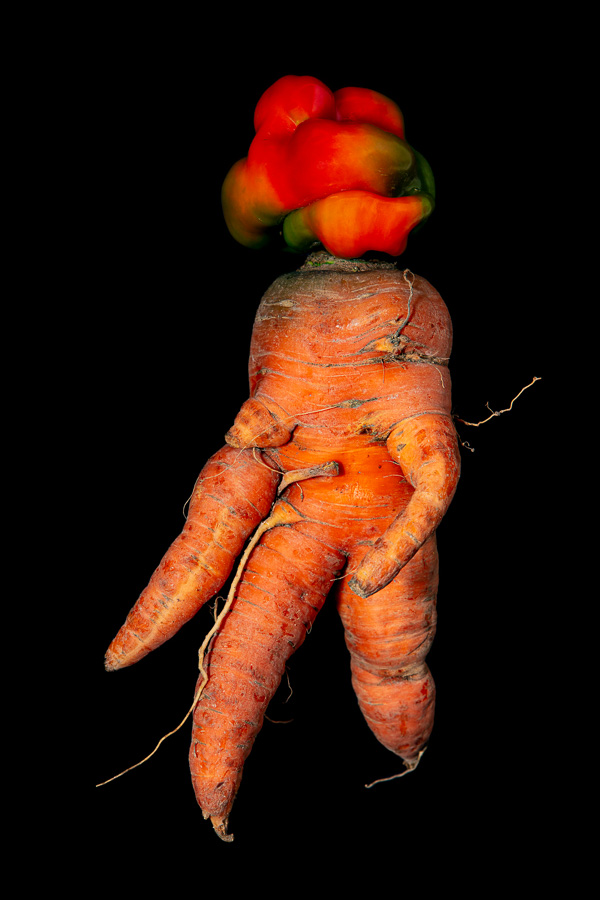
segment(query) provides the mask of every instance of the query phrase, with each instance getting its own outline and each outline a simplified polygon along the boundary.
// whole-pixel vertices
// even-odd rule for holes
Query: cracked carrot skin
[[[105,666],[109,672],[132,665],[174,635],[200,608],[203,604],[218,592],[228,577],[247,538],[268,513],[274,498],[279,476],[248,451],[241,451],[225,446],[208,461],[198,479],[191,498],[185,527],[164,556],[106,653]]]
[[[435,687],[425,660],[435,632],[438,571],[435,531],[453,496],[460,472],[460,455],[450,412],[450,380],[448,369],[452,335],[449,315],[439,294],[423,279],[397,270],[393,264],[338,259],[315,253],[300,270],[277,279],[262,299],[256,318],[250,353],[250,396],[225,439],[237,450],[259,448],[272,467],[287,473],[336,462],[338,475],[291,482],[278,499],[271,514],[282,516],[286,524],[265,532],[248,559],[231,608],[212,643],[206,662],[208,681],[195,710],[189,762],[197,801],[221,838],[228,840],[228,820],[245,763],[291,654],[300,646],[329,593],[335,600],[344,626],[354,688],[365,719],[377,738],[413,768],[428,741],[433,722]]]

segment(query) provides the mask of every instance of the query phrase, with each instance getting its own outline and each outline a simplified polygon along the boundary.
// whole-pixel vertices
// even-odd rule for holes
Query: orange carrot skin
[[[218,592],[228,577],[247,538],[270,510],[280,476],[249,451],[235,450],[226,445],[207,462],[195,485],[185,526],[164,556],[106,653],[105,664],[107,670],[112,671],[132,665],[171,637],[211,598]]]
[[[431,734],[435,689],[425,658],[435,631],[438,570],[435,531],[455,492],[460,470],[460,456],[450,411],[450,379],[447,366],[452,339],[450,318],[440,295],[423,279],[399,271],[391,264],[338,260],[315,253],[299,271],[276,280],[264,297],[257,313],[250,354],[251,395],[227,435],[227,443],[240,450],[258,446],[273,466],[287,473],[335,460],[340,474],[334,477],[316,477],[289,485],[274,508],[286,506],[290,522],[265,533],[248,560],[231,609],[214,640],[207,660],[209,680],[195,710],[190,762],[197,802],[223,838],[244,764],[290,655],[300,644],[329,591],[333,591],[344,626],[356,694],[366,720],[380,742],[413,766]]]

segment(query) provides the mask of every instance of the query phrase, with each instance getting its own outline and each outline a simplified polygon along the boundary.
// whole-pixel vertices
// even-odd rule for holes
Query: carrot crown
[[[402,112],[392,99],[370,89],[349,87],[333,92],[316,77],[288,75],[275,82],[260,98],[254,114],[255,135],[246,157],[238,161],[227,174],[222,189],[222,203],[226,224],[233,237],[246,247],[261,248],[280,235],[290,249],[304,253],[322,246],[332,255],[345,258],[356,258],[371,250],[399,256],[405,249],[409,232],[428,217],[433,209],[435,189],[432,172],[424,157],[406,142]]]

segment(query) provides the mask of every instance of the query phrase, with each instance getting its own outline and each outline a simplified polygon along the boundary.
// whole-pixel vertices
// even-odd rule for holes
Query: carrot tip
[[[234,835],[227,832],[228,817],[211,816],[211,822],[216,833],[224,842],[232,842],[234,839]]]
[[[131,662],[124,662],[121,657],[109,648],[105,654],[104,663],[104,667],[107,672],[111,672],[119,670],[131,664]]]
[[[105,671],[110,672],[115,671],[119,669],[119,665],[117,659],[111,654],[107,653],[105,657],[104,663]]]

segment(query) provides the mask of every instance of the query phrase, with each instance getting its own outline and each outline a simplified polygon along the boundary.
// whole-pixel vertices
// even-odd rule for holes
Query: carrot
[[[387,261],[351,259],[317,251],[296,271],[276,279],[259,304],[252,336],[249,367],[250,393],[226,436],[226,446],[205,465],[194,491],[185,528],[168,551],[107,652],[106,667],[112,670],[134,663],[175,633],[226,581],[246,544],[224,607],[201,649],[189,760],[196,800],[220,837],[229,841],[228,821],[245,765],[291,655],[300,647],[328,596],[336,603],[344,628],[355,692],[363,715],[376,738],[413,770],[426,747],[434,721],[435,686],[425,660],[435,632],[438,567],[435,532],[454,495],[460,473],[460,455],[451,413],[451,384],[448,368],[452,339],[451,320],[442,298],[426,280]],[[260,236],[294,200],[283,181],[290,168],[289,149],[278,169],[276,149],[318,110],[327,120],[315,130],[320,136],[359,134],[362,150],[374,146],[377,165],[409,160],[398,183],[407,197],[433,190],[428,167],[403,141],[399,110],[379,94],[352,89],[341,93],[337,125],[335,98],[321,82],[306,77],[281,79],[259,104],[257,147],[242,170],[243,192],[236,194],[239,172],[226,181],[227,220],[233,234]],[[306,170],[322,180],[327,148],[320,140]],[[335,191],[345,169],[357,180],[360,170],[335,150]],[[335,215],[324,230],[335,246],[343,230],[343,216]],[[386,221],[381,226],[393,246],[405,245],[406,231],[390,233]],[[382,141],[378,129],[392,123],[397,135],[392,143]],[[370,124],[362,131],[353,121],[359,114]]]
[[[208,682],[195,709],[190,763],[197,800],[221,837],[227,837],[227,823],[245,761],[292,653],[301,645],[329,593],[335,596],[350,650],[353,684],[367,723],[380,741],[414,768],[428,740],[433,721],[434,685],[424,660],[434,635],[438,570],[434,532],[453,495],[459,475],[459,451],[450,413],[450,380],[447,367],[451,338],[450,322],[442,299],[426,281],[400,272],[391,264],[338,261],[323,254],[314,256],[299,271],[278,279],[261,301],[252,338],[250,378],[253,394],[227,436],[229,444],[242,450],[258,445],[273,467],[288,473],[336,460],[340,474],[292,482],[280,496],[271,515],[286,524],[267,531],[249,556],[231,609],[212,644],[207,665]],[[292,438],[280,447],[264,448],[260,435],[266,417],[284,427],[294,424]]]

